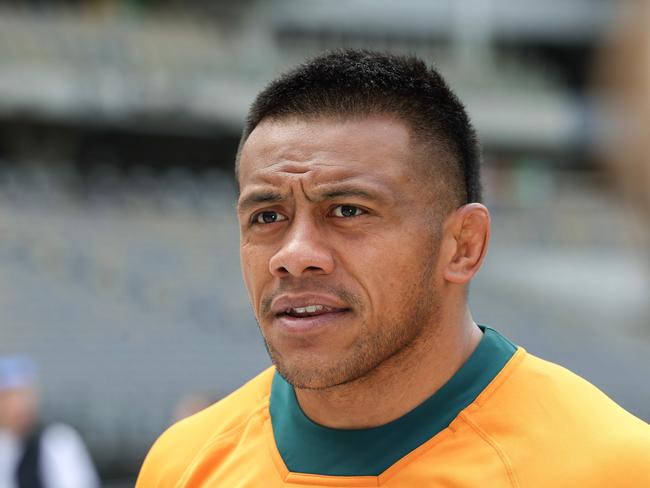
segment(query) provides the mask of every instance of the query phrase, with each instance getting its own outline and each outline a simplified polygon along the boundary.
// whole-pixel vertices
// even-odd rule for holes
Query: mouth
[[[350,309],[342,308],[337,308],[320,304],[315,304],[313,305],[309,305],[297,307],[289,307],[277,314],[278,317],[304,318],[315,317],[327,314],[341,313]]]
[[[283,333],[292,335],[297,334],[317,333],[333,326],[342,325],[341,319],[351,313],[352,309],[330,297],[312,295],[299,297],[280,297],[273,306],[273,315],[275,319],[275,323]]]

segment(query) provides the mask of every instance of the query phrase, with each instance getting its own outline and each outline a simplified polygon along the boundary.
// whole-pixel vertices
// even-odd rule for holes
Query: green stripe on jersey
[[[298,404],[293,387],[276,372],[272,384],[270,403],[270,411],[274,435],[278,449],[289,471],[294,472],[336,476],[376,476],[447,427],[457,415],[475,399],[501,370],[516,351],[516,346],[491,328],[481,327],[484,333],[479,345],[453,377],[435,393],[421,404],[403,416],[387,424],[373,428],[352,430],[333,429],[316,424],[305,415]]]

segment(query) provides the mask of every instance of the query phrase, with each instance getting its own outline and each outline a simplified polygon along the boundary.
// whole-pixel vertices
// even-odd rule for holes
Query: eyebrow
[[[358,197],[368,199],[378,199],[377,195],[372,192],[357,188],[335,188],[328,191],[321,193],[319,199],[330,199],[342,197]]]
[[[379,192],[371,191],[355,187],[336,186],[318,193],[314,198],[308,198],[309,201],[314,202],[344,197],[355,197],[369,200],[386,201],[386,197]],[[288,196],[284,194],[270,190],[263,190],[259,191],[254,191],[241,199],[238,203],[238,211],[243,212],[262,203],[276,203],[288,200]]]
[[[254,192],[246,196],[239,201],[237,206],[239,211],[244,211],[261,203],[275,203],[283,201],[288,198],[284,195],[278,192],[268,191],[260,191]]]
[[[330,199],[353,197],[360,198],[369,201],[375,201],[381,203],[390,203],[391,201],[390,194],[384,191],[380,188],[370,188],[360,187],[354,184],[339,183],[337,184],[324,185],[317,193],[315,200],[320,201]]]

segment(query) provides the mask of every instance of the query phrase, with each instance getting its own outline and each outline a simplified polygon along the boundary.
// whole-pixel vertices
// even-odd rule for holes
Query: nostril
[[[330,273],[333,267],[333,258],[327,250],[305,245],[298,248],[294,247],[290,248],[287,245],[270,258],[269,265],[269,269],[272,275],[279,277],[292,276],[300,276],[305,273],[310,274],[325,274]]]

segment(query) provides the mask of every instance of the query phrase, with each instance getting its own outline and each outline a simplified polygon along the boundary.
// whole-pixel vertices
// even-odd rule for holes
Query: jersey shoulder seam
[[[514,372],[518,370],[521,365],[528,355],[526,350],[519,346],[516,352],[504,366],[504,367],[497,375],[484,391],[480,393],[474,401],[473,404],[480,408],[493,396]]]
[[[262,411],[268,408],[269,404],[268,398],[265,398],[259,406],[255,409],[250,412],[247,416],[230,428],[222,432],[216,434],[211,438],[207,441],[203,448],[198,452],[201,452],[205,449],[211,447],[212,445],[220,440],[220,438],[227,437],[242,426],[248,424],[253,417],[258,415]]]
[[[486,432],[476,423],[472,420],[469,417],[466,412],[462,412],[458,415],[470,428],[476,432],[478,436],[484,440],[496,453],[501,461],[506,471],[510,484],[514,488],[519,488],[520,486],[511,462],[507,455],[496,440]]]
[[[248,424],[251,418],[257,415],[261,411],[269,407],[270,401],[270,391],[267,391],[260,394],[257,400],[259,402],[256,407],[251,410],[248,414],[226,430],[217,433],[210,437],[205,443],[204,448],[213,445],[220,437],[226,437],[244,425]],[[236,394],[237,392],[232,393]]]
[[[235,425],[224,431],[216,434],[205,443],[202,448],[198,450],[187,465],[180,478],[183,483],[192,476],[197,459],[201,459],[204,452],[212,448],[216,443],[232,434],[243,426],[249,423],[252,418],[260,414],[264,409],[268,409],[269,403],[268,397],[266,397],[257,408],[252,411],[243,419]],[[185,486],[182,482],[179,486]]]

